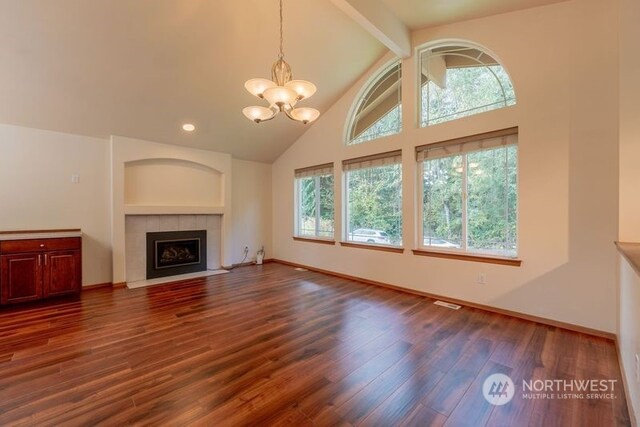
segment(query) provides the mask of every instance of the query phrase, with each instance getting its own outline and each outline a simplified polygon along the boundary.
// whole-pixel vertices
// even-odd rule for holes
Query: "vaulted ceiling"
[[[382,0],[404,24],[412,30],[493,15],[565,1],[566,0]]]
[[[278,53],[278,13],[276,0],[0,0],[0,122],[57,131],[105,138],[113,134],[231,153],[236,158],[272,162],[306,130],[305,126],[280,117],[257,126],[242,115],[243,106],[263,104],[244,90],[243,83],[253,77],[270,78],[270,68]],[[329,0],[286,0],[284,15],[285,58],[292,66],[294,77],[313,81],[318,87],[317,95],[303,102],[324,112],[386,51],[386,47]],[[414,28],[558,1],[553,0],[383,0],[407,27]],[[180,127],[184,123],[196,124],[196,132],[186,134]]]

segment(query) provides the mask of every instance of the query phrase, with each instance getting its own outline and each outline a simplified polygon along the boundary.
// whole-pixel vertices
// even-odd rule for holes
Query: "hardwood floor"
[[[614,344],[610,341],[466,307],[456,311],[434,305],[430,299],[312,272],[300,272],[277,263],[235,269],[232,273],[140,289],[96,289],[83,292],[82,297],[0,310],[0,425],[212,425],[441,426],[589,426],[630,425]],[[507,373],[517,386],[525,379],[616,379],[615,399],[527,400],[517,394],[506,406],[491,406],[482,396],[483,380],[491,373]]]

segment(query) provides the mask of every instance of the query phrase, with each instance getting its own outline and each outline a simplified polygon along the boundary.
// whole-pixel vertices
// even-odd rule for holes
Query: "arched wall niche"
[[[223,205],[223,174],[219,171],[205,165],[187,160],[164,158],[154,158],[125,162],[124,173],[124,201],[126,205],[167,206],[198,206],[207,207]]]

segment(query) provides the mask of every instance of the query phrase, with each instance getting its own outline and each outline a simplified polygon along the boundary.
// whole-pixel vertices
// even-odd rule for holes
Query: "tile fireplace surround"
[[[125,220],[125,246],[126,282],[134,282],[146,279],[146,232],[203,230],[207,230],[207,269],[217,269],[221,267],[221,215],[126,215]]]

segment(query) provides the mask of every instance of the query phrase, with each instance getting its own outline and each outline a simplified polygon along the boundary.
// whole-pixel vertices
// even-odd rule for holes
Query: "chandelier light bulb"
[[[293,90],[297,93],[299,99],[303,99],[311,97],[317,90],[316,86],[312,83],[304,80],[291,80],[285,84],[285,87],[289,88]]]
[[[263,96],[271,105],[275,105],[279,107],[289,106],[293,107],[297,101],[297,93],[293,90],[289,88],[281,86],[277,86],[268,89],[264,92]]]
[[[263,94],[267,89],[275,87],[277,84],[270,80],[261,78],[255,78],[247,81],[244,85],[247,91],[256,97],[263,98]]]
[[[291,111],[290,114],[294,119],[303,123],[304,124],[310,123],[314,121],[319,117],[320,113],[319,111],[313,108],[296,108]]]
[[[259,106],[251,106],[243,109],[243,114],[249,119],[257,123],[271,119],[275,114],[271,109],[265,107]]]

